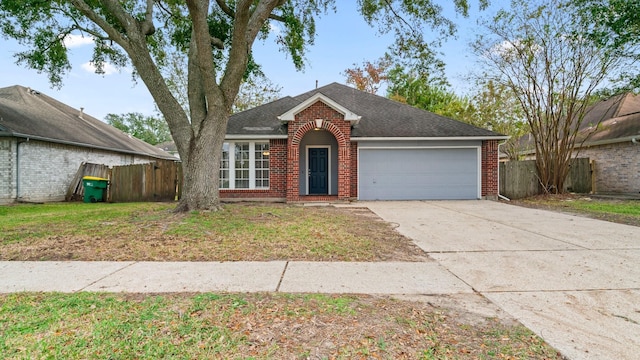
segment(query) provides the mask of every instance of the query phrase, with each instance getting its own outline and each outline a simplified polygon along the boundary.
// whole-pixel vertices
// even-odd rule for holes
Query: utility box
[[[106,193],[109,182],[109,180],[104,178],[89,176],[84,176],[82,180],[83,180],[84,193],[83,202],[88,203],[103,202],[106,198]]]

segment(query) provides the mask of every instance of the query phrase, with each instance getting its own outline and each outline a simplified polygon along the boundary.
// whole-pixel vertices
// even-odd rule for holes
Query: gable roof
[[[0,136],[8,136],[34,139],[51,142],[152,157],[156,158],[178,160],[173,156],[141,140],[134,138],[115,128],[97,119],[37,91],[17,85],[0,89]]]
[[[349,121],[353,123],[353,124],[357,124],[361,118],[360,116],[336,102],[319,92],[317,92],[312,96],[299,104],[282,115],[277,117],[279,120],[286,121],[293,121],[296,115],[305,109],[314,104],[318,101],[320,101],[343,115],[345,121]]]
[[[353,125],[351,138],[463,138],[486,139],[506,139],[507,137],[489,130],[480,128],[376,95],[365,92],[337,83],[336,82],[293,97],[286,97],[278,100],[231,116],[227,130],[227,138],[254,137],[267,137],[271,135],[286,138],[287,131],[282,122],[277,117],[297,109],[302,104],[306,105],[307,100],[317,98],[319,102],[324,98],[328,98],[343,109],[347,109],[355,115],[360,117],[358,123]]]

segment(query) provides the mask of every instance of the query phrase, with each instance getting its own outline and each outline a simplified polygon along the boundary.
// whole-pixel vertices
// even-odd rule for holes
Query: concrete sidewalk
[[[64,292],[90,291],[101,292],[131,292],[148,293],[171,292],[257,292],[322,293],[397,294],[415,295],[420,294],[450,294],[473,293],[472,289],[436,262],[288,262],[284,261],[262,262],[11,262],[0,262],[0,293],[7,293],[24,291],[45,292],[53,291]]]

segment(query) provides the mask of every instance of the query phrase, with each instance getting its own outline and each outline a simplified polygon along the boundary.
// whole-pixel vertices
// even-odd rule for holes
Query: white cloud
[[[274,34],[274,35],[278,36],[282,34],[282,30],[280,26],[272,21],[268,23],[270,33]]]
[[[504,41],[500,43],[495,45],[490,51],[491,53],[503,58],[507,59],[511,58],[515,56],[520,52],[531,53],[529,52],[537,53],[542,50],[541,46],[535,43],[530,43],[517,39],[513,41]]]
[[[119,70],[113,65],[109,63],[104,63],[103,66],[103,75],[109,75],[114,74],[119,72]],[[95,73],[96,72],[96,68],[93,62],[88,62],[81,65],[82,69],[86,71],[91,73]]]
[[[81,34],[69,34],[65,36],[63,41],[66,48],[75,48],[87,45],[90,45],[94,43],[94,41],[92,37],[80,35]]]

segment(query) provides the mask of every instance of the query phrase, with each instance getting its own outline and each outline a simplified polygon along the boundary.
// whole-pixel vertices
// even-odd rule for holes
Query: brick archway
[[[338,146],[338,167],[336,170],[338,173],[338,199],[347,199],[350,197],[351,184],[351,170],[350,165],[351,161],[350,142],[350,124],[342,119],[335,122],[342,123],[340,127],[332,122],[324,120],[321,128],[331,133],[336,139]],[[304,136],[310,131],[315,131],[316,127],[315,121],[307,121],[293,130],[290,123],[289,135],[288,153],[289,155],[287,161],[288,166],[287,179],[287,201],[297,201],[301,200],[300,189],[299,191],[300,179],[299,163],[300,161],[300,144]],[[340,128],[346,126],[347,134],[342,129]]]

